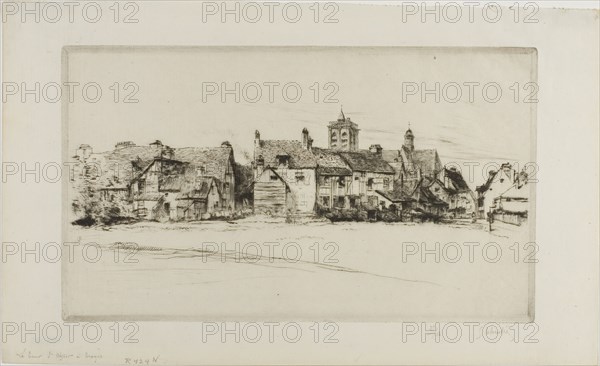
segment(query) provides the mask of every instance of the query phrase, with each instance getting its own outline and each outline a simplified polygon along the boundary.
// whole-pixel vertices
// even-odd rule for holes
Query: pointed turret
[[[410,152],[414,151],[414,135],[411,129],[410,128],[410,124],[409,122],[409,127],[406,132],[404,138],[404,145]]]

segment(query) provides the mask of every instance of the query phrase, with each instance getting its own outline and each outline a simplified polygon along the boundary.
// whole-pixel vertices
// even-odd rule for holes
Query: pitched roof
[[[386,149],[382,150],[382,156],[385,161],[389,163],[402,162],[402,158],[400,152],[400,150],[384,150]]]
[[[199,168],[201,167],[205,169],[204,175],[208,175],[213,176],[220,180],[225,181],[225,177],[228,167],[229,159],[233,152],[232,146],[223,146],[222,147],[202,148],[196,147],[174,148],[174,158],[183,162],[189,163],[192,168]]]
[[[315,155],[308,150],[303,148],[301,141],[287,140],[261,140],[260,145],[256,150],[257,156],[262,155],[266,167],[277,167],[279,164],[277,157],[279,155],[289,155],[288,167],[294,169],[313,168],[313,169],[317,167],[317,159]]]
[[[129,145],[112,150],[98,155],[104,157],[102,165],[104,175],[114,175],[118,171],[118,176],[122,179],[130,180],[134,178],[135,173],[139,174],[145,170],[153,163],[156,158],[161,158],[161,149],[154,146],[145,146]],[[190,147],[178,148],[172,149],[173,157],[169,160],[187,163],[192,170],[204,168],[204,175],[212,175],[221,180],[225,180],[225,175],[230,157],[233,153],[232,146],[221,146],[223,147],[206,148]]]
[[[431,188],[436,182],[440,187],[440,188],[447,192],[448,194],[452,195],[457,193],[458,191],[453,187],[455,186],[446,187],[444,183],[438,179],[436,179],[438,178],[434,179],[428,187]]]
[[[214,184],[220,195],[221,193],[219,187],[218,180],[213,177],[196,177],[192,182],[188,178],[181,187],[181,193],[178,197],[177,200],[193,199],[197,199],[202,200],[206,199],[213,185],[213,181],[216,184]]]
[[[389,200],[393,202],[409,202],[414,201],[414,199],[400,190],[401,189],[395,189],[390,191],[386,191],[376,190],[377,193],[383,196]]]
[[[136,161],[137,167],[143,167],[142,169],[148,166],[153,161],[155,157],[159,156],[159,152],[157,149],[150,146],[129,146],[120,148],[104,153],[106,169],[110,172],[112,170],[113,174],[117,168],[120,174],[124,172],[129,179],[133,178],[131,174],[133,169],[132,162]]]
[[[367,150],[363,150],[354,152],[341,151],[337,153],[343,158],[353,171],[383,173],[394,174],[395,172],[393,168],[382,158],[378,156],[378,155]]]
[[[448,169],[444,168],[444,170],[446,177],[450,179],[450,182],[455,190],[459,192],[466,192],[471,190],[460,172],[456,170]]]
[[[352,176],[352,171],[350,167],[340,155],[337,151],[330,149],[316,148],[316,147],[312,149],[313,154],[317,157],[318,161],[318,167],[317,169],[320,175],[339,176]]]
[[[419,188],[421,193],[419,201],[425,203],[429,203],[436,206],[448,206],[448,203],[447,203],[439,198],[432,192],[429,189],[425,184],[421,184]]]
[[[476,191],[482,193],[486,192],[489,188],[491,184],[495,178],[498,173],[498,171],[490,171],[488,177],[487,181],[482,185],[476,187]]]
[[[431,175],[435,172],[437,156],[437,152],[436,149],[426,149],[422,150],[414,150],[411,155],[412,155],[413,164],[417,167],[421,168],[422,173],[426,175]]]

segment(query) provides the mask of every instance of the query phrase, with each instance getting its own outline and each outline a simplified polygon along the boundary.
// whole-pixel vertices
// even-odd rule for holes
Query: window
[[[500,183],[503,183],[504,182],[504,178],[501,178],[500,181]]]
[[[296,177],[296,182],[304,182],[305,180],[305,176],[301,173],[296,173],[295,179]]]
[[[271,174],[270,177],[270,181],[276,181],[278,180],[278,176],[274,174]]]
[[[436,193],[440,191],[440,188],[439,187],[435,187],[434,191],[436,192]]]
[[[138,182],[138,191],[143,193],[143,192],[145,189],[145,180],[141,180],[139,181]]]
[[[330,182],[330,177],[328,176],[324,176],[323,179],[323,184],[329,184]]]
[[[348,133],[344,131],[341,135],[341,141],[343,146],[346,147],[348,144]]]
[[[369,178],[367,181],[367,186],[368,190],[373,190],[374,179],[373,178]]]
[[[323,196],[322,198],[321,196],[322,202],[322,204],[327,207],[331,206],[330,205],[329,202],[329,198],[331,197],[327,196]]]
[[[279,165],[287,165],[289,157],[289,156],[282,155],[277,157]]]
[[[384,190],[388,190],[389,189],[389,185],[390,181],[389,178],[384,178],[383,182],[383,186]]]
[[[340,188],[344,188],[345,186],[345,178],[343,177],[339,177],[338,180],[338,187]]]

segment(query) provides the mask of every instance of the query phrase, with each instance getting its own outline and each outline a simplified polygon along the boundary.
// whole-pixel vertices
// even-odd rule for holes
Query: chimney
[[[308,144],[308,150],[311,151],[312,151],[313,139],[309,137]]]
[[[373,144],[375,145],[371,145],[369,149],[370,152],[375,154],[380,158],[382,158],[382,149],[381,145],[377,144]]]
[[[162,157],[163,153],[163,145],[161,141],[160,140],[156,140],[148,145],[153,148],[154,158],[158,157],[158,158]]]
[[[254,149],[254,160],[256,161],[258,156],[257,155],[257,154],[260,150],[261,141],[260,138],[260,132],[257,130],[255,130]]]
[[[223,143],[222,141],[221,147],[226,147],[231,148],[232,146],[230,142],[228,141],[224,141]]]
[[[310,135],[309,137],[309,132],[307,128],[304,128],[302,131],[302,145],[303,149],[308,150],[310,150],[309,145]]]
[[[164,146],[161,150],[161,157],[164,158],[172,160],[174,156],[174,149],[169,146]]]

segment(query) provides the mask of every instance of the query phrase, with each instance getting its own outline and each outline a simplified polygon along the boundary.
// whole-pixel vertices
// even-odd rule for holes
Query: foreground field
[[[486,231],[483,224],[442,225],[430,224],[338,223],[317,222],[289,224],[280,221],[264,222],[254,219],[245,219],[236,222],[160,223],[141,223],[107,229],[70,227],[70,240],[102,248],[101,256],[92,260],[79,258],[63,266],[64,315],[70,319],[148,319],[161,318],[211,320],[401,320],[447,319],[466,320],[506,320],[525,319],[530,311],[529,305],[534,265],[526,262],[533,249],[524,246],[529,240],[527,228],[499,224],[492,233]]]

